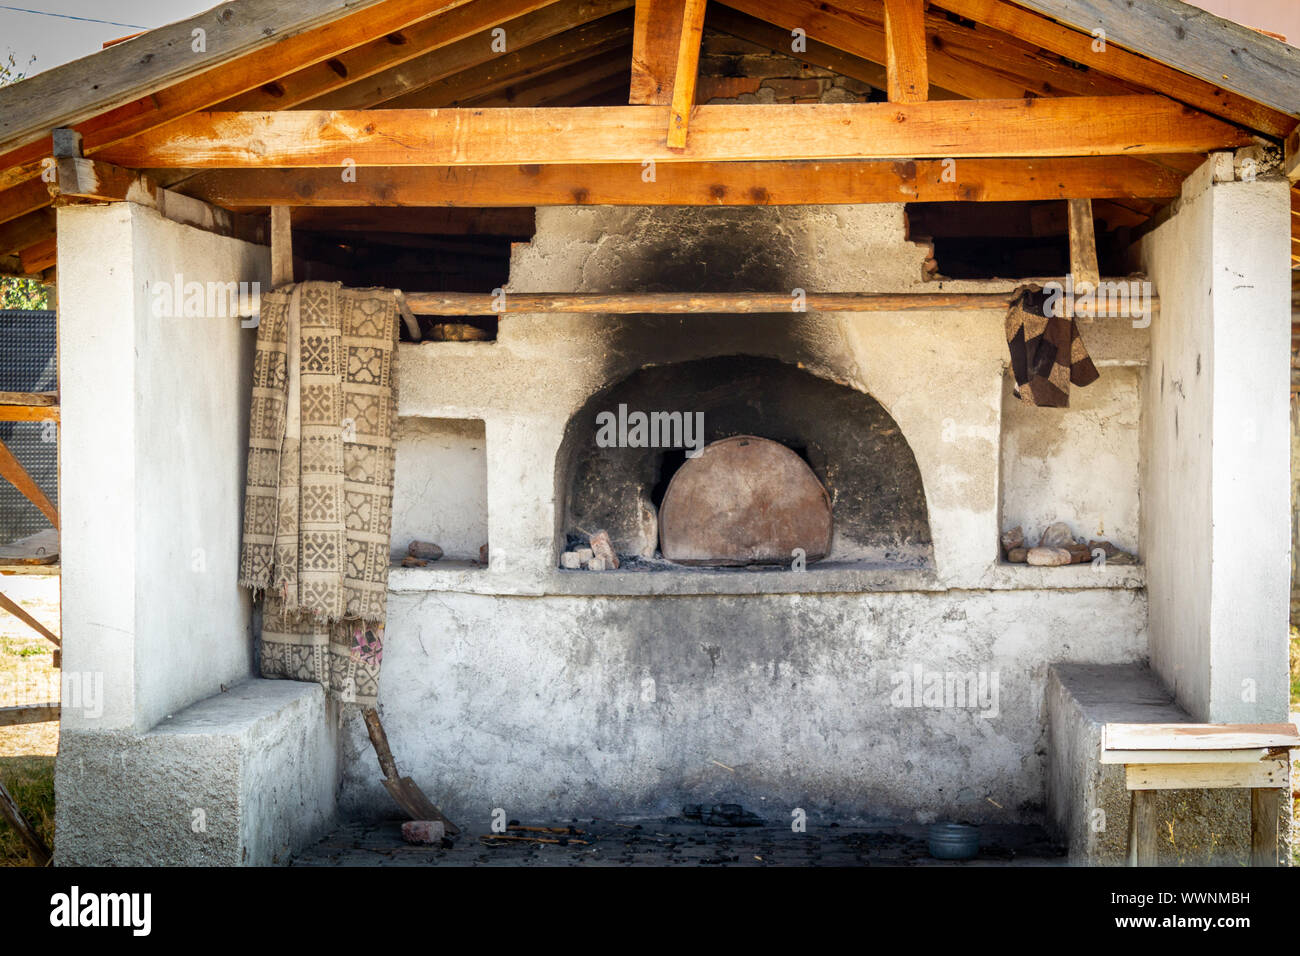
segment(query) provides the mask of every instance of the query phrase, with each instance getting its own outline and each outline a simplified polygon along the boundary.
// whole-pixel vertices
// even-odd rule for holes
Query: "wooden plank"
[[[1089,283],[1094,290],[1100,282],[1092,199],[1073,199],[1068,201],[1068,229],[1071,271],[1077,289],[1081,283]]]
[[[60,409],[56,406],[34,406],[0,405],[0,422],[36,422],[51,421],[58,422],[60,418]]]
[[[0,727],[25,725],[35,723],[54,722],[60,720],[60,704],[56,702],[42,703],[0,707]]]
[[[19,461],[13,455],[4,443],[0,440],[0,476],[10,482],[44,514],[55,528],[60,527],[57,510]]]
[[[620,105],[625,101],[628,87],[628,64],[630,60],[630,45],[625,43],[612,48],[607,52],[564,64],[559,68],[514,78],[490,91],[466,96],[461,102],[465,106],[500,107],[575,106],[602,90],[619,90],[623,94],[608,101],[607,105]]]
[[[5,223],[26,215],[49,205],[51,201],[47,183],[38,178],[0,192],[0,223]]]
[[[1284,169],[1289,180],[1294,184],[1300,181],[1300,127],[1298,127],[1285,138]],[[1296,210],[1296,197],[1293,189],[1292,200],[1293,214]]]
[[[1300,747],[1300,730],[1290,723],[1263,724],[1192,724],[1108,723],[1103,730],[1103,750],[1200,750],[1287,747]]]
[[[1283,112],[1266,107],[1250,99],[1146,57],[1135,54],[1111,42],[1100,48],[1092,35],[1031,12],[1004,0],[944,0],[940,5],[950,12],[1049,50],[1089,69],[1129,81],[1275,137],[1285,136],[1295,125],[1295,120]]]
[[[629,103],[635,105],[671,105],[685,6],[684,0],[635,0],[634,34]]]
[[[0,256],[10,255],[32,246],[53,236],[55,232],[55,212],[47,207],[0,225]]]
[[[61,647],[61,640],[18,604],[0,592],[0,607],[19,619],[37,632],[56,647]]]
[[[884,26],[886,42],[889,101],[907,103],[921,102],[927,99],[929,86],[924,13],[925,0],[884,0]]]
[[[1259,867],[1279,867],[1279,819],[1283,796],[1291,790],[1287,788],[1257,788],[1251,791],[1251,865]]]
[[[667,137],[667,147],[674,149],[685,149],[687,142],[688,126],[692,109],[695,104],[695,93],[706,6],[706,0],[684,0],[681,31],[677,53]]]
[[[57,258],[57,241],[52,236],[22,250],[19,254],[24,272],[30,275],[34,275],[42,273],[56,264]]]
[[[33,863],[37,866],[45,866],[50,862],[52,854],[37,832],[22,814],[16,802],[0,781],[0,814],[15,831],[26,846]]]
[[[1300,50],[1179,0],[1144,0],[1140,5],[1128,0],[1013,0],[1018,5],[1091,35],[1094,30],[1103,30],[1108,44],[1118,45],[1284,113],[1300,115]]]
[[[58,395],[57,391],[48,391],[36,393],[28,392],[22,392],[0,391],[0,405],[47,406],[57,405]]]
[[[1271,748],[1249,748],[1237,750],[1211,750],[1199,751],[1177,750],[1102,750],[1099,762],[1104,765],[1150,764],[1227,763],[1256,763],[1277,754]]]
[[[1130,866],[1155,866],[1158,862],[1159,815],[1157,808],[1157,794],[1153,791],[1136,790],[1131,794],[1128,848],[1128,862]]]
[[[185,20],[159,28],[91,56],[40,73],[0,90],[0,153],[59,127],[68,126],[192,75],[227,64],[233,59],[261,52],[283,40],[345,17],[359,22],[384,5],[383,0],[232,0]],[[205,30],[205,50],[196,51],[193,30]]]
[[[1122,95],[1150,92],[1126,81],[1097,71],[1083,71],[1053,55],[1013,37],[969,22],[955,22],[935,10],[925,16],[925,29],[928,39],[927,66],[931,85],[977,100],[1035,97]],[[874,63],[888,63],[883,0],[725,0],[728,5],[788,30],[803,29],[807,36]]]
[[[260,220],[239,216],[178,192],[162,188],[149,176],[97,160],[73,157],[58,160],[58,181],[50,186],[50,194],[58,205],[83,202],[132,202],[153,208],[166,219],[216,234],[266,245],[269,240],[265,226]]]
[[[707,160],[896,159],[1162,154],[1232,148],[1251,142],[1246,132],[1159,96],[1083,97],[1008,101],[779,105],[706,105],[695,108],[692,142],[685,150],[667,148],[660,109],[636,106],[550,109],[307,111],[197,114],[103,151],[103,158],[122,166],[211,168],[340,166],[349,160],[359,166],[473,165]]]
[[[763,46],[800,61],[856,79],[882,91],[887,89],[887,69],[883,66],[845,52],[811,37],[804,37],[804,43],[796,47],[788,31],[718,2],[709,5],[705,27]],[[931,88],[929,98],[957,98],[957,94]]]
[[[1126,787],[1131,790],[1145,791],[1179,789],[1203,789],[1277,787],[1289,785],[1289,761],[1284,757],[1249,763],[1126,764]]]
[[[261,86],[304,66],[333,58],[353,47],[394,34],[414,23],[461,5],[468,0],[295,0],[287,5],[275,0],[236,0],[196,17],[211,34],[210,55],[193,55],[191,45],[194,41],[188,32],[174,40],[183,45],[182,64],[207,64],[196,74],[185,73],[174,85],[163,85],[104,112],[102,107],[78,111],[42,127],[75,125],[82,135],[87,156],[102,147]],[[269,3],[272,11],[299,10],[307,3],[318,6],[326,2],[347,7],[346,16],[334,14],[312,29],[284,29],[261,38],[275,47],[230,59],[233,50],[216,41],[227,37],[230,23],[244,23]],[[65,72],[80,63],[87,69],[77,74],[86,85],[119,85],[119,74],[134,74],[134,65],[103,59],[128,49],[146,65],[152,62],[163,36],[155,31],[64,68],[49,71],[5,89],[37,92],[29,84],[51,77],[66,79]],[[49,136],[44,136],[0,154],[0,188],[40,175],[42,160],[53,153]],[[86,98],[65,89],[59,94],[69,103],[82,103]],[[238,14],[225,10],[238,7]],[[0,117],[7,111],[0,105]]]
[[[388,35],[277,79],[272,83],[228,100],[215,108],[227,111],[289,109],[432,53],[550,5],[555,0],[477,0],[405,28],[399,35]],[[505,29],[509,49],[514,49],[518,42],[507,25]],[[477,38],[484,48],[491,51],[491,36]]]
[[[778,313],[792,311],[792,297],[784,293],[648,293],[602,294],[507,293],[502,311],[500,298],[487,293],[406,292],[406,300],[415,314],[466,316],[511,313],[622,314],[725,314]],[[825,293],[807,292],[803,301],[808,311],[887,312],[961,310],[984,310],[1005,311],[1010,301],[1010,295],[997,293]]]
[[[272,268],[272,290],[294,283],[292,228],[292,212],[291,207],[281,205],[271,206],[271,246]]]
[[[385,102],[384,109],[437,108],[462,105],[474,98],[497,92],[514,84],[526,84],[533,78],[561,68],[570,69],[590,59],[626,48],[632,39],[632,20],[630,11],[624,10],[541,41],[520,47],[506,54],[494,54],[477,67],[461,71],[409,93]]]
[[[201,173],[179,188],[224,207],[307,206],[537,206],[587,204],[634,205],[762,205],[1041,200],[1089,197],[1177,198],[1185,174],[1132,157],[1011,159],[966,159],[954,166],[934,159],[911,162],[882,161],[682,163],[662,164],[648,183],[641,163],[527,166],[415,167],[369,170],[354,183],[344,183],[336,170],[220,170]]]

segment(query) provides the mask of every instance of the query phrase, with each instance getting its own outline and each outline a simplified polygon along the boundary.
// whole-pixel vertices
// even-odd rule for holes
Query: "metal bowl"
[[[935,823],[928,828],[928,849],[932,857],[943,860],[962,860],[974,858],[978,854],[980,846],[979,827],[972,825],[953,823]]]

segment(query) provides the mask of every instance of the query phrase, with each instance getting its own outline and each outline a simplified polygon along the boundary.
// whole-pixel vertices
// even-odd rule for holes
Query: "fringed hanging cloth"
[[[343,701],[375,705],[381,659],[389,563],[397,390],[398,303],[388,290],[350,290],[336,283],[308,282],[263,295],[254,364],[240,584],[264,594],[260,668],[261,676],[319,683]]]
[[[1027,404],[1045,407],[1068,407],[1070,385],[1085,387],[1098,379],[1099,373],[1088,354],[1073,318],[1067,316],[1063,300],[1057,295],[1053,306],[1048,306],[1053,297],[1036,287],[1028,287],[1019,291],[1011,303],[1005,324],[1016,396]]]

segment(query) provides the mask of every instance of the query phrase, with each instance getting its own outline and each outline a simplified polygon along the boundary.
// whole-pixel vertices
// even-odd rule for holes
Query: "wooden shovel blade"
[[[459,829],[449,820],[440,811],[408,775],[399,779],[386,778],[383,784],[398,805],[412,820],[435,820],[443,822],[449,835],[460,833]]]

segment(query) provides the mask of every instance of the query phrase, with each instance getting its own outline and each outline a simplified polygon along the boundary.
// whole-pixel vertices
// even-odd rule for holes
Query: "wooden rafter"
[[[608,90],[619,90],[624,94],[617,102],[625,102],[629,83],[628,70],[631,54],[631,46],[623,44],[589,57],[540,73],[530,73],[518,80],[485,92],[475,92],[461,99],[465,105],[484,107],[534,107],[556,105],[575,106],[596,94]]]
[[[1182,0],[1144,0],[1138,5],[1129,0],[1015,0],[1016,4],[1089,34],[1102,30],[1109,44],[1125,47],[1212,84],[1287,114],[1300,114],[1300,102],[1297,98],[1297,78],[1300,74],[1300,49],[1228,20],[1224,20]]]
[[[1247,133],[1160,96],[1078,97],[999,101],[947,101],[906,104],[709,105],[696,107],[690,148],[677,151],[666,147],[660,110],[637,106],[578,109],[299,111],[197,114],[103,152],[105,160],[132,168],[206,168],[339,166],[350,160],[358,166],[462,165],[668,161],[1130,155],[1209,151],[1250,145]]]
[[[73,125],[83,136],[87,156],[102,147],[260,87],[305,66],[334,58],[351,49],[393,34],[469,0],[240,0],[216,8],[186,22],[209,31],[213,40],[200,55],[193,52],[191,30],[178,31],[179,23],[147,33],[84,60],[85,70],[56,69],[0,90],[0,135],[0,187],[13,185],[40,174],[42,160],[54,151],[47,129]],[[89,71],[105,89],[100,96],[86,97],[84,89]],[[60,118],[32,124],[31,115]],[[60,103],[77,103],[73,113]]]
[[[936,0],[936,5],[990,28],[1034,44],[1097,72],[1126,79],[1203,110],[1273,136],[1284,136],[1297,123],[1293,117],[1175,68],[1129,51],[1114,43],[1099,44],[1098,37],[1036,14],[1006,0]]]
[[[628,47],[632,39],[632,18],[630,10],[623,10],[541,41],[501,54],[490,54],[490,47],[483,48],[490,58],[474,69],[463,70],[422,88],[384,103],[383,109],[422,109],[461,105],[477,98],[497,93],[513,85],[526,84],[532,79],[559,69],[569,69],[592,58]]]
[[[59,528],[59,518],[57,510],[42,490],[4,443],[0,441],[0,477],[10,482],[47,517],[55,528]]]
[[[1007,159],[967,159],[953,167],[939,160],[908,162],[878,161],[683,163],[662,164],[648,181],[641,163],[619,164],[396,168],[364,171],[354,183],[344,183],[335,170],[265,169],[204,171],[181,188],[222,207],[247,208],[277,205],[360,206],[538,206],[584,204],[645,205],[767,205],[918,202],[1055,200],[1095,196],[1169,198],[1178,196],[1185,173],[1134,157],[1069,158]]]
[[[684,8],[684,0],[637,0],[635,7],[635,18],[629,101],[633,105],[671,105]]]
[[[687,143],[688,125],[692,108],[695,103],[695,93],[706,7],[706,0],[684,0],[681,31],[677,53],[667,137],[667,146],[674,149],[684,149]]]
[[[417,57],[428,56],[458,41],[462,41],[552,4],[555,0],[476,0],[412,25],[396,35],[391,34],[279,78],[272,83],[226,101],[215,108],[228,111],[286,109],[297,106],[388,70],[398,68]],[[487,49],[491,49],[491,36],[478,38]],[[505,27],[505,36],[509,42],[510,30]]]
[[[405,63],[301,104],[304,109],[358,109],[371,108],[425,88],[460,73],[485,66],[502,57],[493,47],[490,34],[483,33],[449,44]],[[506,22],[503,26],[507,40],[507,55],[535,45],[632,7],[631,0],[561,0]]]
[[[826,69],[860,81],[882,91],[887,89],[887,72],[885,67],[845,52],[815,39],[804,37],[802,43],[795,45],[789,32],[777,26],[718,3],[710,4],[706,26],[778,52],[810,65]],[[956,94],[932,89],[932,98],[956,98]]]
[[[929,87],[924,14],[926,0],[884,0],[884,26],[886,42],[888,79],[888,97],[891,102],[913,103],[927,100]]]
[[[925,15],[925,31],[930,40],[927,62],[930,84],[969,98],[994,99],[1072,95],[1087,96],[1132,94],[1150,92],[1129,82],[1092,71],[1084,71],[1011,36],[967,23],[956,23],[934,10]],[[883,0],[725,0],[727,5],[788,30],[803,29],[808,37],[883,66],[888,62]]]

